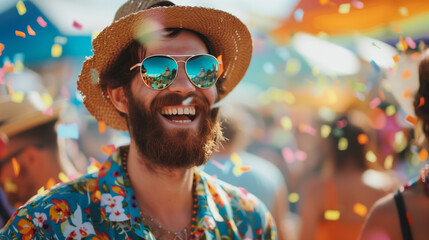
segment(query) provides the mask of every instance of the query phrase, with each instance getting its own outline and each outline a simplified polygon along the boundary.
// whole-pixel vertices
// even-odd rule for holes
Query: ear
[[[124,92],[123,87],[117,87],[119,88],[111,89],[109,87],[108,92],[108,94],[110,99],[112,103],[116,108],[118,110],[123,113],[128,114],[128,100]]]

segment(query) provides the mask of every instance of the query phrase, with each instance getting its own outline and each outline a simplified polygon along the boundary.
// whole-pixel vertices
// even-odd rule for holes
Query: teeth
[[[173,120],[173,122],[180,123],[189,123],[192,121],[190,120]]]
[[[164,108],[161,110],[161,114],[166,115],[190,115],[192,116],[196,114],[196,110],[194,106],[189,106],[187,107],[172,107]]]

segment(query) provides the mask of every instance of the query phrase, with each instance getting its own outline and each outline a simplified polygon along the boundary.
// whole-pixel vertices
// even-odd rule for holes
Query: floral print
[[[16,211],[9,221],[0,232],[0,239],[84,239],[99,240],[122,239],[140,239],[155,240],[154,236],[140,214],[140,209],[136,200],[130,181],[122,170],[120,157],[123,147],[118,152],[114,153],[102,166],[98,172],[83,176],[71,182],[55,186],[51,190],[36,197]],[[266,208],[256,197],[244,190],[234,187],[219,180],[212,178],[203,172],[196,170],[197,183],[196,188],[198,200],[197,223],[195,229],[196,239],[217,239],[221,240],[238,239],[276,239],[275,225],[271,215]]]

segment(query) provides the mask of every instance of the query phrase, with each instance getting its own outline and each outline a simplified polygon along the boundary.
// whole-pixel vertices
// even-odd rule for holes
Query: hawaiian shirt
[[[0,232],[0,239],[141,239],[154,240],[155,238],[147,224],[143,221],[135,195],[130,182],[121,166],[121,147],[118,152],[114,153],[102,166],[97,172],[83,176],[73,181],[60,184],[37,196],[17,210],[5,226]],[[197,223],[195,230],[195,239],[276,239],[275,223],[263,203],[244,189],[235,187],[211,177],[205,173],[196,170],[195,174],[197,182],[196,187],[198,198]]]

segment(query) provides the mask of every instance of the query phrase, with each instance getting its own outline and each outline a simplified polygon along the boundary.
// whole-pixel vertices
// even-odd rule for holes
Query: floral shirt
[[[96,173],[86,175],[68,183],[58,185],[38,196],[17,210],[6,225],[0,232],[0,239],[141,239],[153,240],[155,238],[148,226],[142,219],[133,189],[121,166],[120,150],[109,158]],[[196,171],[198,204],[197,219],[195,234],[196,239],[276,239],[275,225],[271,215],[267,210],[264,204],[246,190],[234,187],[211,177],[203,172]]]

